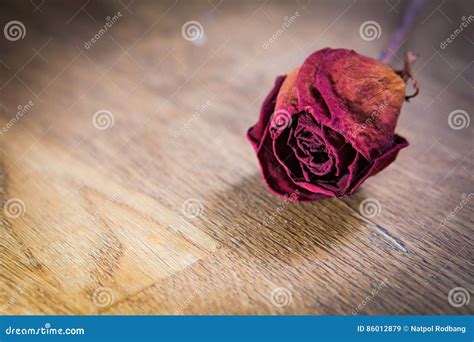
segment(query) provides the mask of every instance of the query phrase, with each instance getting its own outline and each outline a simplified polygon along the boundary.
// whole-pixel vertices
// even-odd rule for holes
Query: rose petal
[[[276,79],[274,87],[265,99],[262,105],[258,122],[248,130],[247,137],[257,154],[259,161],[262,177],[269,190],[277,195],[282,196],[292,201],[296,197],[285,197],[299,191],[295,201],[309,201],[321,199],[325,197],[325,195],[312,193],[304,189],[297,186],[289,177],[286,173],[285,167],[281,165],[272,151],[272,141],[268,127],[272,115],[274,111],[277,95],[280,88],[286,76],[281,76]]]
[[[300,187],[296,185],[299,181],[305,183],[301,180],[304,178],[304,171],[301,166],[293,151],[287,144],[287,140],[292,131],[289,129],[283,132],[277,139],[273,140],[273,154],[285,172],[286,175],[292,184],[299,189],[300,189],[301,195],[298,201],[303,201],[327,197],[328,192],[324,191],[314,191],[314,188],[309,191],[304,190],[305,187]],[[264,175],[269,173],[264,171]]]
[[[343,137],[335,131],[323,125],[322,132],[322,136],[331,153],[335,158],[336,177],[343,175],[347,168],[349,164],[353,161],[355,156],[355,152],[351,145],[347,143]]]
[[[290,200],[303,201],[315,200],[330,196],[342,197],[351,194],[369,177],[379,172],[395,160],[399,150],[407,146],[407,141],[394,133],[395,127],[404,98],[405,83],[391,68],[379,62],[344,49],[325,49],[316,52],[307,58],[301,67],[296,69],[287,76],[278,77],[274,87],[263,103],[258,122],[248,130],[247,135],[258,157],[264,182],[271,191]],[[287,197],[297,192],[297,197]]]
[[[273,141],[270,136],[269,131],[267,131],[263,138],[260,148],[257,154],[260,164],[261,171],[263,179],[269,190],[276,194],[285,198],[292,194],[296,193],[298,191],[297,201],[308,201],[321,199],[327,196],[323,194],[306,190],[297,185],[290,179],[284,166],[278,160],[272,150],[272,143]]]
[[[279,90],[275,107],[275,111],[283,110],[291,114],[298,112],[298,100],[296,94],[295,84],[296,80],[299,70],[299,68],[297,68],[288,74],[281,86],[280,90]]]
[[[379,157],[374,160],[370,163],[367,163],[365,160],[366,166],[361,168],[359,164],[355,169],[356,173],[352,175],[351,183],[350,188],[347,193],[349,195],[353,193],[368,177],[375,175],[381,171],[395,160],[397,156],[399,151],[409,145],[408,141],[404,138],[400,136],[395,134],[395,137],[390,146],[386,148]]]
[[[326,52],[320,64],[316,78],[316,86],[327,104],[332,118],[322,121],[327,125],[344,136],[351,144],[357,150],[369,161],[380,155],[392,142],[397,121],[405,94],[405,83],[390,67],[376,60],[358,54],[351,50],[337,49]],[[365,128],[356,135],[352,133],[358,131],[362,124]]]
[[[297,115],[297,123],[294,132],[289,136],[288,143],[293,150],[296,156],[303,166],[309,169],[309,171],[315,175],[322,176],[327,174],[334,168],[334,161],[332,156],[328,155],[328,148],[327,143],[323,138],[321,129],[314,120],[311,115],[305,112],[303,112]],[[316,153],[310,148],[302,145],[305,141],[308,144],[312,144],[315,149],[321,150],[320,153]],[[307,139],[301,137],[305,134],[309,135]]]
[[[312,114],[317,123],[321,124],[327,120],[330,116],[329,110],[316,87],[316,77],[321,63],[326,53],[332,50],[327,48],[315,52],[308,57],[300,68],[295,85],[298,98],[299,109],[307,111]]]
[[[275,81],[274,87],[267,96],[262,104],[260,112],[259,118],[256,124],[248,129],[247,133],[247,137],[256,152],[267,128],[272,115],[274,111],[276,99],[280,88],[286,76],[279,76]]]

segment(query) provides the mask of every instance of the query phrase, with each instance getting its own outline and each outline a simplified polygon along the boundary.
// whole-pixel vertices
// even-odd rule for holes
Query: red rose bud
[[[286,76],[278,77],[272,90],[263,102],[258,122],[248,130],[247,137],[253,146],[259,160],[264,181],[272,192],[295,201],[310,201],[332,196],[341,197],[352,194],[367,178],[379,172],[395,160],[399,150],[408,146],[408,141],[394,133],[405,94],[405,82],[409,77],[409,67],[398,73],[385,64],[371,58],[362,56],[351,50],[327,48],[316,52],[309,56],[301,66]],[[297,197],[287,197],[294,193],[298,193]]]

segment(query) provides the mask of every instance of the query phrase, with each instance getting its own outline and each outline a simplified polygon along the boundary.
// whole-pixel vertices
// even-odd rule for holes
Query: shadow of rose
[[[257,174],[244,180],[224,193],[217,193],[209,200],[210,204],[206,207],[212,214],[213,225],[207,225],[208,232],[223,245],[236,248],[243,253],[254,253],[255,249],[262,250],[274,248],[272,255],[280,255],[287,260],[293,253],[314,258],[323,248],[336,248],[341,236],[348,237],[360,229],[360,225],[354,225],[354,221],[361,222],[357,219],[358,214],[341,200],[333,198],[304,203],[291,202],[270,193],[263,184],[260,175]],[[363,198],[362,189],[354,196]]]
[[[336,312],[331,305],[327,294],[318,293],[318,288],[310,286],[322,275],[331,280],[331,261],[334,255],[338,255],[352,235],[360,231],[364,222],[359,219],[357,213],[341,200],[329,199],[307,203],[296,203],[287,201],[272,194],[266,190],[259,173],[244,180],[224,193],[215,193],[207,202],[203,219],[200,225],[204,231],[215,239],[222,253],[226,254],[233,266],[236,276],[234,287],[239,287],[239,281],[249,276],[259,283],[267,285],[268,291],[267,296],[258,306],[259,313],[274,312],[275,308],[268,299],[268,295],[274,287],[283,286],[292,289],[294,304],[278,311],[288,313],[327,313]],[[251,291],[253,284],[240,284]]]

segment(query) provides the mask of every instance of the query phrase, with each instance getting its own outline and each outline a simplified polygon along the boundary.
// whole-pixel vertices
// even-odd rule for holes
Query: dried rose
[[[327,48],[316,52],[309,56],[301,66],[286,76],[278,77],[272,90],[263,102],[258,122],[248,130],[247,135],[255,150],[259,160],[264,181],[272,192],[282,196],[298,193],[297,197],[291,196],[289,200],[308,201],[332,196],[341,197],[352,194],[367,178],[379,172],[395,160],[399,150],[407,146],[409,142],[394,133],[397,121],[405,95],[405,77],[379,61],[358,54],[352,50]]]

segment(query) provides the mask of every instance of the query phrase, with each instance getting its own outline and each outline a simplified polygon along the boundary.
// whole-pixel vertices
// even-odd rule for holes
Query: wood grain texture
[[[14,42],[2,38],[0,53],[1,138],[1,167],[0,288],[0,314],[353,314],[473,314],[473,300],[459,308],[448,304],[448,292],[458,286],[473,294],[473,203],[469,200],[460,208],[460,203],[474,194],[473,125],[455,131],[448,125],[448,114],[459,109],[472,116],[473,92],[472,27],[442,51],[437,47],[458,25],[461,16],[472,12],[473,5],[463,1],[446,1],[440,13],[435,2],[427,3],[410,39],[403,44],[421,55],[414,70],[422,88],[421,95],[404,105],[397,132],[408,139],[411,145],[401,152],[396,163],[368,181],[351,198],[290,205],[267,191],[261,180],[256,159],[244,131],[256,121],[260,105],[277,75],[293,70],[313,51],[327,46],[352,48],[363,54],[377,57],[406,4],[398,3],[394,11],[387,3],[374,1],[248,2],[132,2],[125,7],[120,2],[44,3],[39,9],[27,1],[2,4],[1,24],[20,19],[28,30],[25,38]],[[382,35],[378,40],[364,41],[359,37],[359,26],[368,19],[381,23]],[[183,39],[181,28],[186,21],[197,20],[203,25],[204,37],[196,42]],[[361,215],[359,204],[368,197],[379,200],[380,214],[370,219]],[[93,114],[103,109],[112,114],[113,126],[102,130],[95,128]],[[105,26],[107,16],[112,17],[119,11],[123,15],[87,49],[83,46]],[[264,49],[265,42],[297,11],[300,16]],[[13,198],[24,207],[19,216],[8,210]],[[17,110],[31,101],[30,108],[11,124]],[[440,224],[451,212],[456,212],[445,225]]]

